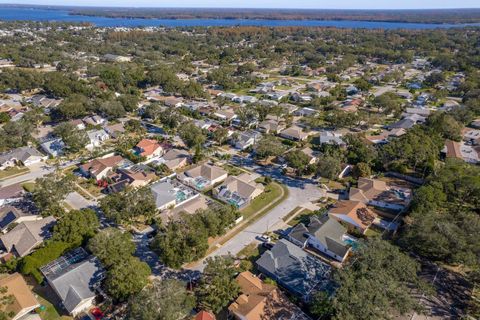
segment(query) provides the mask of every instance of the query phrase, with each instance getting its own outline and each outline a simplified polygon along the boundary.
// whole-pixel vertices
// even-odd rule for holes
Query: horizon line
[[[21,6],[46,7],[69,8],[93,8],[140,9],[225,9],[236,10],[240,9],[259,10],[322,10],[331,11],[335,10],[354,11],[416,11],[439,10],[480,10],[480,7],[450,7],[428,8],[371,8],[367,9],[355,8],[332,8],[310,7],[300,7],[296,8],[290,7],[221,7],[223,6],[215,7],[193,6],[186,7],[170,6],[134,6],[110,5],[106,6],[100,5],[67,5],[45,4],[23,3],[6,3],[0,2],[0,6]]]

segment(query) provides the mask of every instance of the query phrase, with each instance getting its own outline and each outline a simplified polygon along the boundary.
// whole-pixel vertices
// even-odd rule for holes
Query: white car
[[[260,235],[262,236],[258,236],[258,240],[262,241],[263,242],[268,243],[272,240],[271,239],[269,236],[265,235]]]

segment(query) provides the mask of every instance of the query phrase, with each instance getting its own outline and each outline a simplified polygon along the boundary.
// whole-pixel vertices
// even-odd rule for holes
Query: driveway
[[[283,175],[281,168],[277,166],[269,166],[263,167],[256,165],[252,159],[246,158],[240,159],[238,156],[233,158],[231,163],[249,169],[265,176],[269,176],[284,184],[288,188],[289,196],[280,204],[274,208],[260,219],[236,235],[215,251],[205,258],[230,254],[237,255],[244,247],[253,242],[261,243],[255,238],[265,233],[285,228],[286,224],[283,221],[283,217],[287,215],[292,210],[299,206],[325,196],[324,191],[322,191],[314,181],[307,179],[297,179]],[[191,269],[202,271],[204,267],[204,259]]]
[[[90,208],[96,206],[96,202],[88,200],[82,196],[82,195],[75,191],[66,196],[65,202],[73,208],[73,209],[78,210],[85,208]]]

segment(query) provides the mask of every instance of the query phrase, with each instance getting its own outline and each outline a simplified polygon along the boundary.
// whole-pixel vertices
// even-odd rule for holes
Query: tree
[[[401,104],[399,101],[397,96],[393,93],[386,93],[374,98],[373,104],[379,109],[382,109],[384,114],[388,115],[393,113],[394,115],[398,115],[402,112]]]
[[[102,230],[89,240],[88,244],[88,248],[102,263],[107,268],[109,268],[120,263],[135,252],[135,245],[133,242],[129,233],[125,233],[115,228],[108,228]]]
[[[77,129],[74,125],[68,122],[65,122],[58,125],[54,128],[54,134],[62,139],[66,146],[66,151],[73,153],[77,152],[83,149],[89,141],[89,139],[85,131]]]
[[[188,147],[191,148],[204,144],[206,140],[206,137],[201,129],[196,126],[191,122],[185,124],[180,127],[178,133],[179,135]]]
[[[72,247],[78,247],[87,240],[95,235],[96,231],[100,226],[96,212],[90,209],[84,209],[80,210],[74,210],[70,211],[63,216],[54,227],[53,240],[60,241],[71,244]]]
[[[271,136],[266,136],[264,137],[258,141],[255,147],[255,156],[258,158],[262,159],[270,157],[275,157],[281,155],[285,150],[285,146],[277,139]]]
[[[294,169],[295,169],[297,175],[302,175],[302,174],[307,172],[308,170],[307,169],[309,165],[310,159],[308,155],[303,152],[299,150],[295,150],[290,152],[285,156],[285,159],[290,167]]]
[[[341,160],[337,157],[330,156],[326,155],[324,155],[320,157],[319,158],[316,169],[317,170],[317,174],[321,176],[330,180],[336,179],[340,173],[342,168],[341,167]]]
[[[463,125],[457,121],[454,117],[448,114],[442,112],[438,112],[431,115],[427,120],[427,124],[428,128],[432,130],[443,138],[456,141],[461,141],[462,137],[462,132]]]
[[[403,314],[412,310],[421,311],[420,305],[413,295],[413,288],[427,293],[426,285],[418,278],[419,264],[388,242],[374,237],[368,240],[360,246],[350,263],[343,268],[335,271],[334,277],[339,286],[333,298],[333,305],[335,312],[334,319],[351,320],[375,320],[388,319],[392,313],[397,312]]]
[[[311,314],[315,316],[316,319],[329,319],[333,316],[334,312],[332,301],[326,292],[320,291],[314,294],[310,303],[309,304],[309,310]]]
[[[118,100],[121,104],[124,110],[128,112],[133,112],[138,109],[139,100],[140,100],[138,96],[137,95],[129,94],[124,94],[126,95],[121,95],[118,99]]]
[[[347,156],[348,163],[352,164],[356,164],[360,162],[366,163],[370,165],[376,160],[378,156],[378,152],[372,145],[368,144],[357,135],[348,134],[343,137],[343,139],[347,145]]]
[[[372,171],[370,166],[368,164],[361,162],[356,165],[355,165],[352,172],[353,177],[357,178],[364,177],[369,177],[372,175]]]
[[[157,210],[154,198],[151,190],[147,187],[136,189],[123,191],[125,192],[111,194],[101,199],[100,204],[102,210],[108,218],[120,223],[128,223],[133,221],[136,219],[151,219]]]
[[[141,262],[137,257],[129,256],[115,264],[108,269],[105,284],[108,292],[116,301],[125,301],[131,296],[141,291],[148,283],[148,278],[152,272],[149,267],[145,262]]]
[[[12,318],[17,315],[12,311],[7,311],[8,307],[14,303],[16,301],[14,296],[10,294],[8,294],[8,288],[6,287],[0,287],[0,320],[8,320]],[[6,275],[1,275],[4,276]]]
[[[219,145],[223,145],[227,140],[228,138],[228,134],[229,130],[226,128],[221,127],[216,129],[213,133],[213,138]]]
[[[89,104],[88,99],[85,95],[76,94],[70,96],[60,103],[60,104],[54,111],[58,117],[66,120],[79,118],[86,115],[88,104]]]
[[[124,116],[126,112],[121,102],[116,100],[108,100],[101,102],[98,111],[108,118],[111,119],[116,119]]]
[[[148,286],[139,293],[131,298],[128,305],[127,320],[175,320],[185,318],[191,311],[195,305],[195,297],[188,293],[183,283],[174,279],[167,279],[165,280],[154,280],[152,284]]]
[[[238,274],[238,270],[234,265],[234,258],[231,256],[218,257],[218,256],[213,258],[208,258],[206,264],[203,275],[196,290],[199,307],[206,310],[211,310],[214,312],[219,312],[224,307],[228,305],[231,301],[237,297],[240,291],[240,288],[234,277]]]
[[[60,202],[64,200],[67,195],[73,191],[73,177],[69,175],[64,176],[59,173],[51,173],[36,180],[35,188],[32,193],[33,199],[37,207],[46,214],[50,212],[60,212],[64,210],[59,210],[61,207]]]
[[[6,123],[6,122],[10,121],[11,118],[10,117],[8,113],[4,112],[0,112],[0,124]]]

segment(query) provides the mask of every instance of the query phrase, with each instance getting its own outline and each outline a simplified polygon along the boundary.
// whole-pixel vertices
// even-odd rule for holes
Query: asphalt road
[[[288,188],[289,192],[288,198],[257,221],[236,235],[222,246],[205,258],[230,254],[235,255],[239,253],[244,247],[253,242],[261,243],[256,238],[268,231],[273,231],[284,228],[285,224],[282,219],[285,216],[291,211],[297,207],[313,200],[319,199],[320,197],[325,196],[324,192],[312,181],[307,179],[297,179],[285,176],[279,166],[268,166],[264,167],[256,165],[252,159],[248,158],[241,158],[238,156],[234,156],[231,161],[232,164],[242,167],[266,176],[269,176],[283,184]],[[203,271],[205,259],[192,268],[192,270]]]

